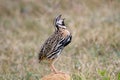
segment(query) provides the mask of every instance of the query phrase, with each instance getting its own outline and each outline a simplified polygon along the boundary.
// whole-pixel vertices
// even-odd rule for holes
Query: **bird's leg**
[[[50,63],[51,70],[55,73],[59,73],[58,72],[54,66],[55,61],[52,60]]]
[[[58,73],[57,69],[54,67],[54,64],[51,64],[51,69],[52,69],[54,73]]]
[[[65,73],[57,70],[54,66],[54,64],[56,60],[52,61],[51,61],[50,65],[51,69],[55,74],[60,73],[65,74]]]

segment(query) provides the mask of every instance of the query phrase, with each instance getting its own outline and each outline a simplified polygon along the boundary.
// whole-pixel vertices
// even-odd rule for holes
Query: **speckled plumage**
[[[72,37],[70,33],[67,33],[67,30],[62,30],[64,31],[57,30],[59,31],[55,31],[54,34],[51,35],[45,42],[41,48],[39,55],[39,60],[41,61],[43,59],[53,59],[57,58],[65,46],[70,43],[71,37]]]
[[[40,51],[39,54],[39,60],[40,62],[45,59],[47,60],[51,60],[49,61],[56,59],[61,53],[65,46],[66,46],[71,42],[72,36],[71,34],[67,29],[64,23],[64,19],[61,19],[61,15],[59,15],[55,20],[55,28],[56,28],[54,33],[46,40],[42,46]]]

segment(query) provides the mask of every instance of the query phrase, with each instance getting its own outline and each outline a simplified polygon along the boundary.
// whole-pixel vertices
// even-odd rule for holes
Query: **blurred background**
[[[70,74],[73,80],[120,80],[120,0],[0,0],[0,80],[39,80],[41,77],[50,73],[50,69],[45,63],[39,64],[38,61],[38,54],[40,47],[43,43],[54,30],[53,20],[57,15],[62,14],[65,19],[65,22],[68,28],[71,32],[73,37],[71,44],[64,49],[61,56],[55,64],[56,68],[62,71]]]

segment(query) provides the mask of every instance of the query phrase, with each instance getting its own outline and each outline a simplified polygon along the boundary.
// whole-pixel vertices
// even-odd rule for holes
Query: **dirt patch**
[[[40,80],[70,80],[70,75],[66,74],[55,74],[51,73],[51,74],[45,76]]]

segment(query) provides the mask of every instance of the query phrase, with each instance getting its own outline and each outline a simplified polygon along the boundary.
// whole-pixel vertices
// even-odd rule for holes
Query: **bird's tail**
[[[39,53],[39,57],[38,55],[39,64],[43,59],[43,56]]]

